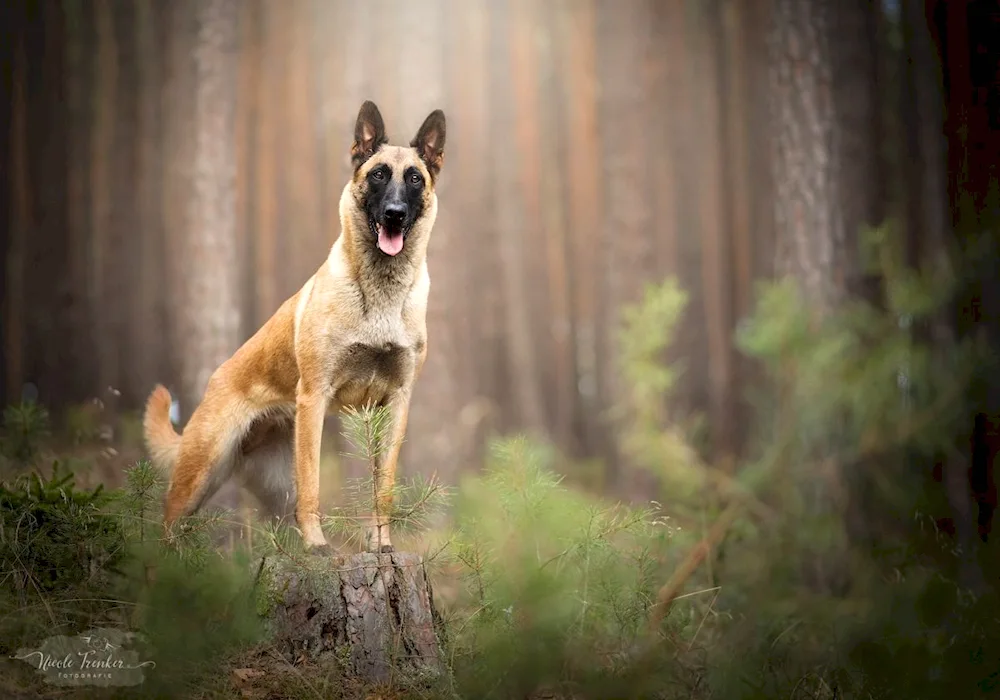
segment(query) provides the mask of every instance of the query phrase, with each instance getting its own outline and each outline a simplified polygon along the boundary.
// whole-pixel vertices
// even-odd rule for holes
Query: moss
[[[280,579],[275,574],[275,569],[278,564],[273,560],[265,560],[257,565],[259,569],[254,591],[256,613],[263,618],[268,618],[274,613],[275,609],[284,605],[285,597],[289,584],[289,579],[285,576]]]
[[[257,613],[262,617],[270,617],[277,608],[286,604],[286,596],[290,587],[294,582],[310,596],[323,600],[332,599],[339,596],[341,582],[335,568],[324,558],[304,557],[300,559],[293,559],[283,556],[276,556],[266,559],[263,565],[257,564],[260,569],[255,588],[255,603]]]
[[[340,669],[345,672],[351,667],[351,654],[352,652],[350,644],[339,644],[335,649],[335,655],[336,661]]]

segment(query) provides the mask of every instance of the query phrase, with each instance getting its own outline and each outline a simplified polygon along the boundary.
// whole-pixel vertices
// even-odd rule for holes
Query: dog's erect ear
[[[351,158],[355,171],[382,146],[388,142],[382,117],[376,105],[371,101],[365,101],[360,108],[355,127],[354,141],[351,150]]]
[[[446,133],[446,123],[445,116],[442,110],[438,109],[429,114],[409,145],[416,149],[430,172],[432,178],[436,178],[442,166],[443,162]]]

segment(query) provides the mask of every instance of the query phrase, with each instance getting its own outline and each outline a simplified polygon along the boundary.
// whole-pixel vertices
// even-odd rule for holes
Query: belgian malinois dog
[[[202,400],[179,435],[169,419],[170,393],[158,384],[148,399],[144,419],[145,441],[155,464],[171,473],[163,521],[168,530],[179,517],[196,512],[230,476],[238,476],[266,510],[280,518],[294,514],[307,550],[330,552],[319,518],[319,459],[324,417],[345,407],[382,406],[389,410],[388,442],[376,457],[375,511],[365,532],[365,549],[377,552],[392,552],[388,518],[401,440],[404,436],[412,390],[427,356],[426,312],[430,281],[425,257],[437,210],[435,183],[443,164],[446,124],[442,110],[430,112],[408,147],[389,145],[382,116],[375,104],[367,100],[359,110],[351,153],[354,174],[342,191],[339,207],[341,232],[319,270],[210,378]]]

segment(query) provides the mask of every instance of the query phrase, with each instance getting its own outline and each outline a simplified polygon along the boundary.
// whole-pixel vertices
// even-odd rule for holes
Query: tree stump
[[[442,669],[439,635],[443,632],[433,601],[433,594],[421,557],[413,553],[394,552],[385,554],[361,553],[345,557],[303,556],[294,560],[285,556],[269,557],[261,562],[257,587],[258,611],[265,617],[273,644],[293,664],[306,658],[313,661],[336,660],[347,674],[367,681],[384,682],[392,675],[396,678],[436,676]]]

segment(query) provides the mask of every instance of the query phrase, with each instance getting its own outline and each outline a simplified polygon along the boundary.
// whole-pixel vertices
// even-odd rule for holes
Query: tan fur
[[[426,311],[430,283],[425,254],[438,207],[433,183],[442,158],[444,117],[434,157],[426,158],[419,148],[372,144],[369,132],[360,130],[352,151],[370,150],[342,192],[339,207],[341,233],[320,268],[244,345],[212,374],[203,399],[179,436],[169,422],[170,394],[158,385],[148,399],[144,422],[145,439],[154,462],[172,471],[163,520],[168,529],[177,518],[196,511],[230,476],[239,475],[264,506],[279,516],[293,512],[307,547],[326,546],[319,519],[319,456],[324,416],[348,406],[387,405],[391,412],[391,443],[378,459],[377,509],[367,534],[366,547],[374,551],[391,549],[388,516],[400,444],[405,433],[410,396],[427,354]],[[391,164],[394,178],[409,165],[419,168],[425,180],[422,214],[409,231],[402,251],[391,259],[374,249],[364,205],[369,170],[382,163]]]
[[[172,402],[169,392],[163,386],[157,386],[148,398],[146,406],[143,425],[147,443],[153,463],[160,468],[166,468],[173,464],[176,460],[181,437],[174,429],[170,421],[169,415]]]

